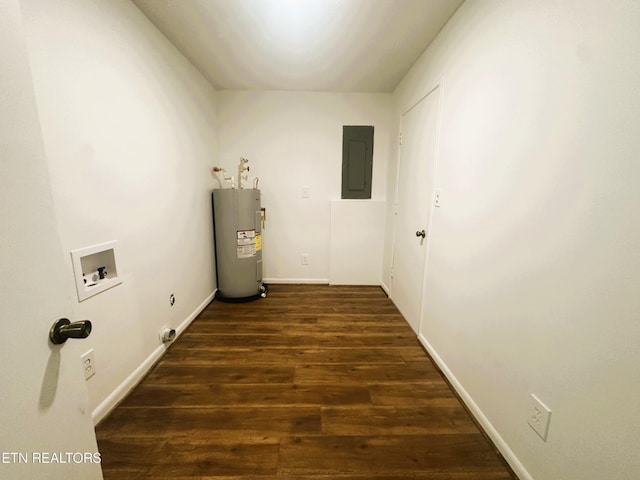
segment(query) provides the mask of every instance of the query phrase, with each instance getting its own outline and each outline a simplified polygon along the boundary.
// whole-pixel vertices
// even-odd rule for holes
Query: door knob
[[[424,229],[420,231],[416,231],[416,237],[422,237],[424,239],[426,237],[426,233]]]
[[[69,338],[87,338],[91,332],[92,328],[92,324],[89,320],[85,320],[71,323],[67,318],[61,318],[55,322],[50,331],[49,336],[50,341],[55,345],[63,344]]]

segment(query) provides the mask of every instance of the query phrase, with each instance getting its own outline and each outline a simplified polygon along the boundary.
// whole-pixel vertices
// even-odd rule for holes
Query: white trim
[[[92,419],[95,426],[110,413],[129,393],[144,377],[149,371],[164,354],[167,348],[164,344],[161,344],[109,395],[100,403],[92,413]],[[215,298],[216,288],[176,329],[176,340],[190,324],[209,304]]]
[[[428,352],[432,358],[478,422],[516,474],[520,480],[534,480],[505,441],[462,385],[428,341],[426,339],[423,334],[419,334],[418,339]]]
[[[389,298],[391,297],[390,290],[388,286],[383,282],[385,281],[381,281],[380,286],[384,291]]]
[[[269,284],[329,284],[329,279],[317,278],[263,278],[263,282],[268,285]]]

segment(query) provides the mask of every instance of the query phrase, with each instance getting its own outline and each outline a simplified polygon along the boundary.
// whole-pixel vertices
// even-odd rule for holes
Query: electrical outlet
[[[309,254],[304,253],[306,254],[301,254],[301,264],[304,265],[309,265]]]
[[[441,205],[441,189],[437,189],[435,190],[434,199],[434,206],[436,207],[440,207]]]
[[[92,377],[95,373],[95,363],[94,359],[93,348],[81,356],[82,367],[84,372],[85,380],[87,380]]]
[[[533,394],[531,394],[532,399],[531,400],[530,413],[528,423],[544,441],[546,441],[550,422],[551,410],[540,400]]]

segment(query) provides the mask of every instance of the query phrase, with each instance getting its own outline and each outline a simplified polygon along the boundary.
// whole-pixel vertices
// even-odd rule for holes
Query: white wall
[[[380,285],[382,276],[382,259],[384,248],[384,233],[381,228],[385,225],[385,202],[372,200],[332,200],[330,207],[330,266],[329,283],[335,285]]]
[[[77,304],[70,256],[67,263],[68,291],[76,303],[76,315],[93,321],[93,331],[85,346],[94,349],[97,374],[87,382],[93,414],[97,420],[163,350],[157,334],[163,325],[177,326],[190,319],[211,298],[214,288],[210,191],[214,183],[208,171],[217,159],[215,91],[156,29],[131,2],[122,0],[23,0],[25,31],[62,244],[65,252],[111,240],[118,241],[117,268],[123,284]],[[168,303],[171,292],[177,297],[174,308]]]
[[[444,100],[436,188],[442,189],[442,206],[433,213],[421,336],[478,413],[523,479],[625,480],[638,477],[640,462],[635,450],[640,442],[638,368],[640,364],[640,296],[637,289],[640,284],[640,136],[637,129],[640,110],[640,4],[632,1],[466,1],[394,93],[396,119],[444,75]],[[545,444],[527,424],[530,393],[538,395],[553,411],[548,439]]]
[[[390,149],[391,94],[356,94],[256,91],[220,91],[218,117],[219,123],[220,165],[237,178],[237,166],[240,156],[250,159],[251,175],[259,177],[267,219],[263,245],[264,275],[266,282],[328,282],[330,274],[330,201],[341,198],[342,130],[343,125],[374,125],[374,146],[372,200],[384,201],[386,196],[386,174]],[[301,265],[300,256],[303,252],[309,254],[310,265]],[[310,187],[310,198],[301,198],[301,187]],[[385,226],[381,223],[374,227],[380,236],[384,236]]]

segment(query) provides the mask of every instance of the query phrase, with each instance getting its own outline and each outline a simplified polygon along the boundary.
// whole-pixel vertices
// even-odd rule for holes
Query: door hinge
[[[402,143],[402,133],[400,133],[399,136],[399,144],[401,147]]]

